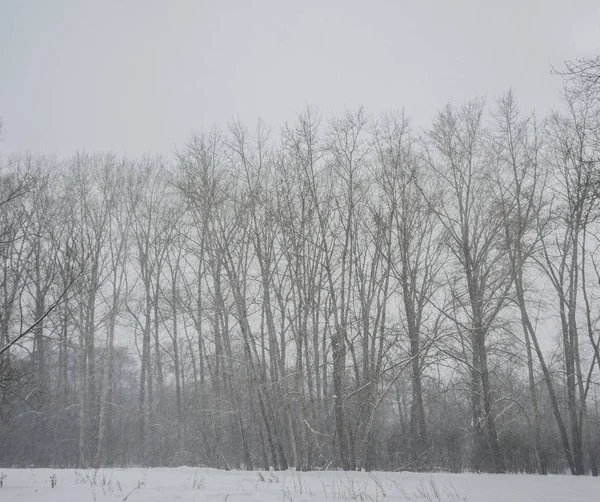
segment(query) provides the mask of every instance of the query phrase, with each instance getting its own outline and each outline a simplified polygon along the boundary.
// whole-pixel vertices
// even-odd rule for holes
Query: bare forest
[[[227,469],[344,469],[598,474],[600,447],[600,112],[596,59],[571,65],[555,81],[565,86],[562,108],[534,113],[519,108],[515,93],[444,106],[429,125],[416,128],[401,111],[375,116],[360,108],[330,116],[308,106],[280,130],[232,120],[227,127],[194,134],[170,157],[119,158],[111,153],[78,153],[67,159],[1,153],[0,182],[0,465],[5,467],[206,466]]]

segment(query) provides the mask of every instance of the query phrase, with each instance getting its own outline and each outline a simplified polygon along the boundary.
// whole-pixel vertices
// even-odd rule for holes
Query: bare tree
[[[487,346],[497,318],[506,303],[512,280],[506,261],[506,252],[500,241],[502,220],[497,210],[491,179],[491,167],[484,138],[482,120],[484,109],[483,101],[475,99],[457,110],[448,105],[439,115],[428,135],[432,150],[428,161],[429,167],[442,183],[447,196],[429,205],[435,212],[446,234],[448,247],[455,259],[455,273],[451,286],[458,316],[453,315],[457,328],[469,333],[472,357],[470,364],[472,379],[472,418],[475,437],[474,468],[481,469],[488,457],[495,472],[503,472],[505,468],[498,438],[493,392],[489,369]],[[482,436],[485,429],[487,440]]]
[[[97,444],[94,463],[96,467],[110,463],[110,446],[111,406],[114,382],[114,351],[115,335],[119,315],[123,312],[127,294],[127,270],[128,262],[127,257],[131,218],[127,211],[128,207],[125,200],[125,175],[126,169],[125,162],[109,162],[102,166],[99,175],[99,194],[108,213],[107,243],[106,247],[107,261],[107,292],[102,294],[105,305],[106,329],[105,355],[102,371],[102,379],[99,400]]]
[[[302,449],[305,455],[303,467],[310,468],[316,462],[321,463],[323,445],[318,432],[325,425],[322,420],[323,411],[328,405],[328,345],[327,336],[322,321],[326,315],[322,300],[326,289],[323,266],[324,251],[319,238],[320,226],[317,211],[318,200],[312,190],[312,177],[323,159],[324,147],[320,134],[321,120],[318,110],[307,107],[297,118],[295,124],[286,126],[283,132],[283,148],[278,166],[277,193],[277,216],[280,244],[286,260],[278,296],[280,304],[284,303],[283,295],[285,279],[289,282],[287,295],[290,295],[291,310],[288,314],[290,327],[296,343],[295,392],[302,404],[298,410]],[[285,344],[281,343],[282,357],[285,359]],[[308,410],[306,405],[305,386],[308,390]]]
[[[553,69],[553,73],[557,74],[563,77],[566,81],[576,93],[589,99],[596,100],[600,99],[600,54],[594,57],[575,59],[577,60],[565,61],[565,68],[561,70]]]
[[[138,403],[139,409],[139,434],[143,458],[147,461],[154,456],[157,445],[155,434],[155,428],[150,426],[164,402],[164,377],[162,365],[161,330],[161,318],[159,302],[161,297],[161,286],[170,236],[173,230],[170,220],[164,216],[168,209],[168,200],[164,178],[167,173],[162,159],[148,159],[131,169],[127,195],[130,206],[129,211],[131,215],[131,240],[136,252],[135,263],[140,285],[139,296],[136,302],[127,302],[126,307],[133,319],[136,331],[141,333],[142,345]]]
[[[553,187],[556,191],[549,209],[549,220],[541,241],[542,255],[540,263],[554,289],[558,306],[563,348],[572,451],[572,469],[574,474],[585,474],[583,438],[583,424],[585,420],[586,394],[580,354],[580,329],[578,316],[582,283],[581,268],[588,250],[583,247],[594,210],[598,204],[596,163],[599,157],[597,142],[599,118],[597,109],[589,98],[580,99],[580,94],[566,93],[567,114],[554,113],[550,122],[550,142],[549,161],[553,169]]]
[[[383,194],[390,227],[388,241],[390,272],[400,288],[404,310],[403,318],[410,345],[411,375],[410,435],[411,439],[411,462],[415,469],[428,463],[424,457],[429,447],[427,435],[422,383],[422,377],[427,346],[431,342],[437,315],[430,305],[439,286],[438,275],[443,261],[438,219],[427,202],[433,193],[427,184],[420,161],[415,150],[408,119],[403,115],[386,115],[376,133],[378,161],[380,165],[378,179]],[[425,339],[427,329],[429,333],[429,340]]]
[[[542,221],[546,177],[539,164],[542,146],[535,115],[521,117],[514,94],[510,91],[498,100],[491,137],[496,167],[496,177],[504,227],[504,233],[516,297],[515,301],[520,313],[524,344],[526,349],[529,389],[533,412],[533,437],[539,472],[546,474],[548,469],[546,448],[542,441],[541,418],[533,354],[534,350],[540,363],[561,437],[566,457],[570,464],[571,452],[554,385],[534,327],[535,323],[530,314],[529,286],[527,280],[539,242],[538,223]]]

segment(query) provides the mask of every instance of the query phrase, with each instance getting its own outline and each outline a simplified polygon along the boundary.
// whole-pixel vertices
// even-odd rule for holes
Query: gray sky
[[[82,149],[138,156],[144,153],[170,153],[188,139],[192,131],[225,124],[235,114],[251,126],[259,116],[276,130],[307,104],[318,106],[326,114],[362,105],[371,113],[404,108],[417,124],[425,124],[445,102],[460,102],[480,94],[491,100],[512,86],[524,108],[534,107],[541,113],[556,105],[561,84],[559,78],[549,74],[551,64],[600,52],[600,0],[486,0],[356,1],[268,0],[262,1],[0,0],[0,112],[5,128],[2,151],[29,151],[66,155]]]

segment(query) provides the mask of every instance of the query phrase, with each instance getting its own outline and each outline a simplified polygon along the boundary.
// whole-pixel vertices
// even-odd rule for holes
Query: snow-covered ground
[[[518,475],[452,474],[443,473],[429,474],[379,472],[375,473],[330,471],[326,472],[306,472],[223,471],[201,468],[182,467],[178,468],[74,470],[48,469],[0,469],[0,502],[17,501],[74,502],[97,501],[172,501],[221,502],[254,501],[267,502],[356,501],[360,502],[417,501],[437,502],[441,501],[524,502],[557,502],[600,501],[600,480],[591,477]]]

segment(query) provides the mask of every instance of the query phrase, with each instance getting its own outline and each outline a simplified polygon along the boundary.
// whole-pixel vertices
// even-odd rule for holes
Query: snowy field
[[[211,469],[183,467],[178,468],[74,470],[32,469],[0,469],[0,501],[84,502],[89,501],[196,501],[219,502],[258,501],[262,502],[341,501],[416,501],[521,502],[600,501],[600,482],[598,478],[565,476],[449,474],[445,473],[427,474],[378,472],[374,473],[352,472],[307,472],[222,471]]]

